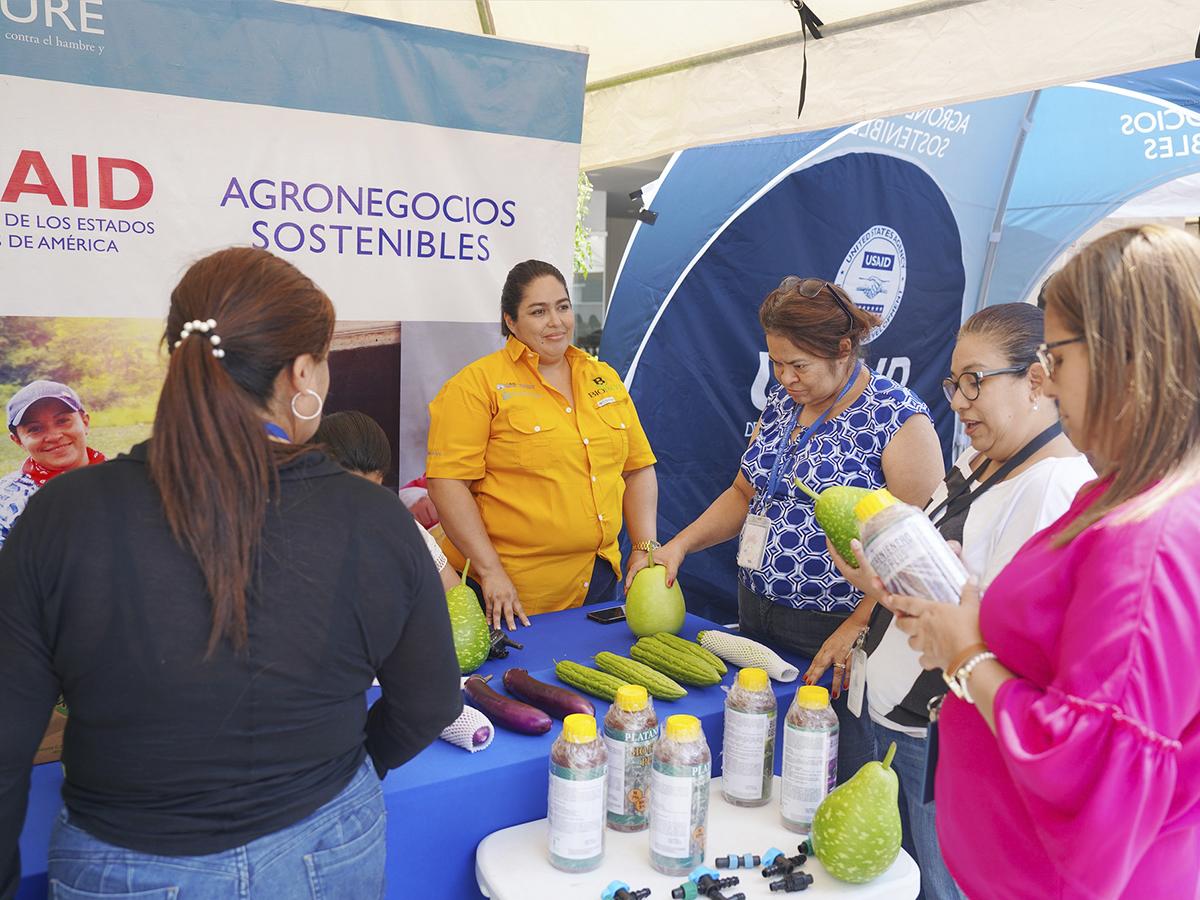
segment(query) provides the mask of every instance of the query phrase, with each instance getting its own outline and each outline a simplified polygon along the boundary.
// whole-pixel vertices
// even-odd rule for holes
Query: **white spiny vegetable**
[[[780,657],[775,651],[756,641],[720,630],[707,630],[699,633],[697,637],[698,644],[719,657],[740,667],[756,667],[764,669],[772,679],[782,682],[792,682],[800,676],[798,670]]]

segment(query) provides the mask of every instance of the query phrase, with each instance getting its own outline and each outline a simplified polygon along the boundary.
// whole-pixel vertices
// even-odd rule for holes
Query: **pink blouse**
[[[1003,684],[995,699],[996,735],[974,707],[948,694],[940,720],[940,755],[936,785],[938,835],[949,870],[972,900],[1027,898],[1200,898],[1200,486],[1189,489],[1140,522],[1113,525],[1111,514],[1060,549],[1050,541],[1102,488],[1082,490],[1064,517],[1029,541],[990,586],[982,602],[981,629],[988,646],[1017,677]]]

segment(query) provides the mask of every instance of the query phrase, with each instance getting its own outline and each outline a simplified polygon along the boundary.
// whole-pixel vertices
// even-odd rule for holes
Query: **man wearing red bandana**
[[[0,547],[4,543],[15,521],[24,510],[30,496],[48,481],[69,470],[104,461],[102,454],[86,446],[89,418],[76,392],[64,384],[47,381],[35,381],[19,390],[7,403],[7,420],[11,440],[23,448],[28,456],[20,469],[0,478]]]

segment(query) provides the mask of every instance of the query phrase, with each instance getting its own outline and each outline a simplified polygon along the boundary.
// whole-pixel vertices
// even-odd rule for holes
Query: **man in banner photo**
[[[26,385],[9,400],[6,410],[10,439],[28,452],[28,457],[19,469],[0,478],[0,547],[5,542],[16,520],[24,510],[29,498],[49,480],[69,470],[104,461],[104,455],[86,446],[90,420],[77,393],[69,386],[56,382],[38,380]]]

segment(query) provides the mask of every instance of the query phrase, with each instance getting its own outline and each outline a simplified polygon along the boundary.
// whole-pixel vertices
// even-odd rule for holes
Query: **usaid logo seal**
[[[845,258],[836,276],[836,281],[859,307],[880,317],[882,323],[867,337],[867,343],[879,337],[892,321],[902,301],[906,275],[906,257],[903,243],[895,229],[878,224],[865,232],[855,243]]]

